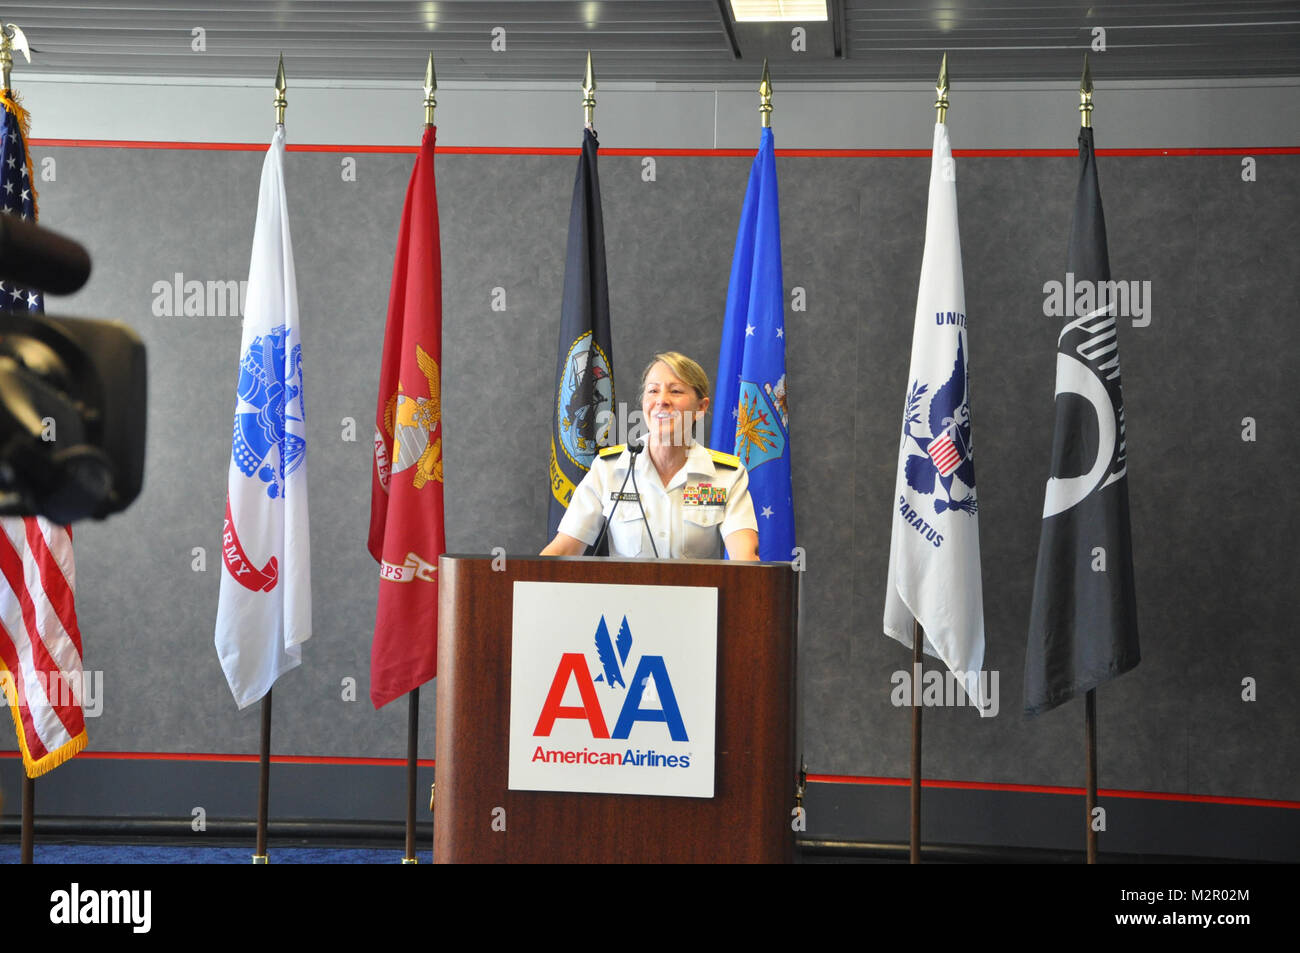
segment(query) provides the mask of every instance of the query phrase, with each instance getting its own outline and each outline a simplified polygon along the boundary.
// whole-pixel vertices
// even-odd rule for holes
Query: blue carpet
[[[34,848],[34,863],[39,864],[238,864],[251,865],[252,847],[212,847],[58,844],[37,844]],[[272,847],[269,851],[269,864],[380,864],[399,865],[403,851],[396,849],[324,848],[300,847]],[[21,849],[15,844],[0,845],[0,864],[18,864]],[[420,864],[432,863],[430,851],[416,851]]]

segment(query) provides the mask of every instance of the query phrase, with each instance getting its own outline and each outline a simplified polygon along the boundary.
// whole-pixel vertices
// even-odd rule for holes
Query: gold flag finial
[[[597,86],[594,76],[590,49],[587,54],[586,70],[582,88],[583,94],[582,104],[584,111],[585,126],[592,129],[594,120],[594,111],[596,104],[595,93]]]
[[[761,116],[761,124],[763,128],[770,128],[771,124],[772,102],[772,87],[767,60],[765,57],[761,80],[759,86],[760,102],[759,109]]]
[[[934,104],[937,115],[937,123],[942,124],[946,122],[946,114],[949,104],[947,95],[949,86],[946,51],[942,57],[940,70],[936,83],[936,100]]]
[[[284,70],[283,56],[281,52],[279,59],[275,83],[275,89],[276,95],[273,103],[276,113],[276,125],[284,125],[285,113],[287,105],[286,95],[287,89]]]
[[[11,87],[11,74],[13,59],[13,50],[17,48],[21,52],[27,62],[31,63],[30,49],[24,34],[16,24],[6,23],[0,31],[0,70],[2,74],[3,90],[8,91]]]
[[[1085,128],[1091,128],[1091,113],[1093,109],[1092,96],[1094,88],[1089,66],[1087,53],[1085,53],[1084,64],[1079,93],[1080,97],[1079,110],[1081,114],[1081,126]]]
[[[429,50],[423,87],[424,93],[425,126],[434,125],[434,117],[436,105],[436,76],[434,70],[433,52]]]

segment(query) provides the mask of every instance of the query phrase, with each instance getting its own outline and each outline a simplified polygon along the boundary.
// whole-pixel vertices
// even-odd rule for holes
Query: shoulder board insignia
[[[741,460],[736,456],[711,449],[710,448],[709,453],[715,464],[734,469],[739,469],[741,466]]]
[[[604,458],[620,455],[626,449],[626,445],[618,445],[604,448],[599,451],[599,457]]]

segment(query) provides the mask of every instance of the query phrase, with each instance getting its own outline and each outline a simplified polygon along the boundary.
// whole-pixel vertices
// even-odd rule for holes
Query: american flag
[[[39,517],[0,517],[0,661],[0,680],[11,707],[28,777],[38,777],[83,750],[87,742],[82,704],[82,646],[75,608],[75,573],[70,530]],[[38,215],[26,144],[27,114],[7,93],[0,93],[4,113],[0,120],[0,198],[4,212],[33,222]],[[0,312],[43,313],[43,298],[39,291],[20,288],[8,281],[0,282]]]

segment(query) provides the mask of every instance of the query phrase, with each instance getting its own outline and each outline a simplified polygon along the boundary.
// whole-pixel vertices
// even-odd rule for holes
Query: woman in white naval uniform
[[[554,539],[543,550],[541,555],[581,555],[599,536],[608,513],[611,556],[653,558],[720,558],[724,547],[732,560],[758,560],[757,524],[749,492],[747,472],[737,457],[707,449],[695,442],[695,431],[710,403],[708,377],[696,361],[675,352],[659,353],[643,374],[641,406],[648,432],[644,451],[634,455],[621,446],[604,449],[574,493]]]

